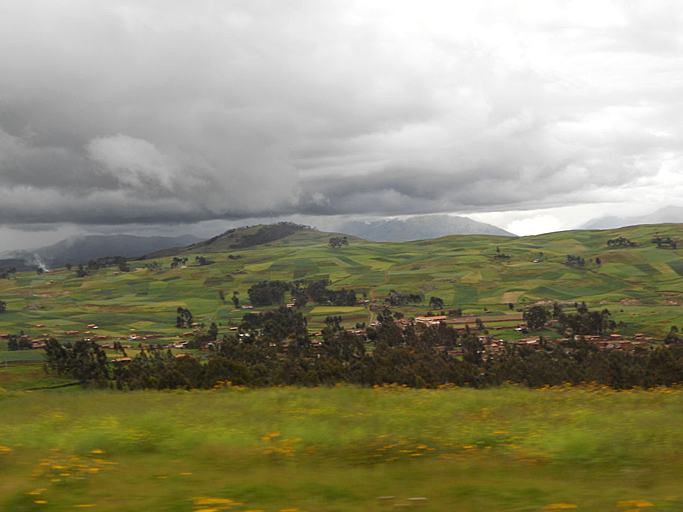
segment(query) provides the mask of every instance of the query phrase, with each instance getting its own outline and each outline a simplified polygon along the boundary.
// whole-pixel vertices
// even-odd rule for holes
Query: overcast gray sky
[[[465,214],[522,234],[575,227],[600,214],[627,215],[683,202],[683,3],[676,1],[510,1],[158,0],[0,0],[0,249],[42,245],[76,232],[209,232],[259,219],[289,218],[325,227],[342,218],[445,212]]]

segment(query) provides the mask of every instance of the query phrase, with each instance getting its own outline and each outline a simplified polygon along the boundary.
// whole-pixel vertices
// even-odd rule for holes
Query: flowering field
[[[399,504],[425,511],[448,510],[683,510],[683,442],[683,396],[680,390],[618,392],[592,387],[533,390],[509,386],[485,391],[468,389],[412,390],[393,386],[371,389],[348,387],[304,389],[279,388],[248,390],[228,386],[206,392],[156,392],[122,393],[68,389],[36,392],[0,392],[3,427],[0,431],[0,510],[203,511],[305,511],[388,510]]]

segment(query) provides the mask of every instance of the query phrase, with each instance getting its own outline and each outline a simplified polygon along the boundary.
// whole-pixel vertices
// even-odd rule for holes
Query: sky
[[[597,216],[646,214],[664,205],[683,206],[683,4],[677,1],[490,1],[182,0],[0,0],[0,250],[44,246],[76,233],[191,234],[210,236],[232,227],[262,220],[294,220],[329,230],[345,220],[434,213],[463,214],[522,235],[579,227]]]

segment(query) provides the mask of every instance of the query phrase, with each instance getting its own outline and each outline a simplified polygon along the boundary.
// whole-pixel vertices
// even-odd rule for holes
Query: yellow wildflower
[[[620,508],[640,508],[651,507],[654,505],[648,501],[644,500],[620,500],[617,505]]]

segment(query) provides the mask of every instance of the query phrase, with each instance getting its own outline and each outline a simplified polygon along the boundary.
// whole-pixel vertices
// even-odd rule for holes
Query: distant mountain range
[[[683,207],[674,206],[668,205],[649,214],[638,216],[607,216],[592,220],[585,224],[581,229],[613,229],[628,226],[647,224],[676,223],[683,223]]]
[[[466,217],[443,215],[425,215],[408,218],[404,220],[394,219],[381,220],[372,222],[354,221],[342,225],[339,231],[371,241],[381,242],[385,241],[398,242],[438,238],[451,235],[474,235],[517,236],[493,225],[475,221]]]
[[[151,252],[198,243],[204,239],[189,235],[184,235],[176,237],[154,236],[148,236],[120,235],[93,235],[72,237],[59,242],[53,245],[30,251],[15,251],[5,255],[7,259],[0,260],[0,268],[6,268],[15,267],[19,270],[26,270],[35,269],[41,266],[48,268],[64,266],[67,262],[75,265],[81,263],[85,264],[90,260],[108,256],[122,256],[128,258],[139,257]]]

